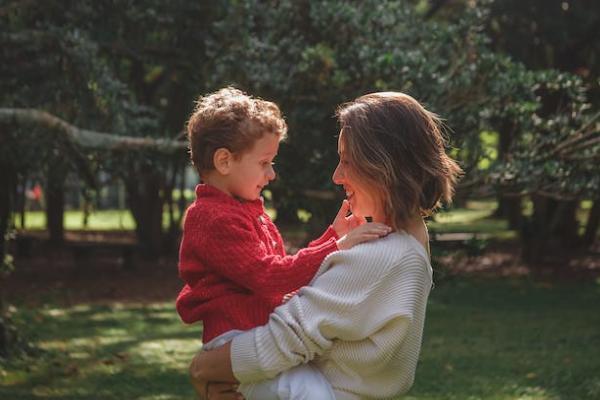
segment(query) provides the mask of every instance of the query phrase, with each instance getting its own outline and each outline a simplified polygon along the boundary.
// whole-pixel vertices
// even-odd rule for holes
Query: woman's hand
[[[380,223],[368,222],[370,223],[365,223],[350,231],[336,242],[339,250],[346,250],[358,244],[379,238],[388,234],[392,231],[392,228],[384,224]]]
[[[348,200],[344,199],[340,208],[332,224],[332,226],[339,238],[340,238],[347,234],[351,230],[366,222],[364,219],[360,219],[353,215],[347,216],[350,211],[350,206]]]

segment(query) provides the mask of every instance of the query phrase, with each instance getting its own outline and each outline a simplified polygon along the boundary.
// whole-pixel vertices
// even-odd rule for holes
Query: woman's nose
[[[335,169],[333,174],[332,179],[334,183],[339,185],[343,184],[344,172],[343,174],[342,168],[340,164],[338,164]]]

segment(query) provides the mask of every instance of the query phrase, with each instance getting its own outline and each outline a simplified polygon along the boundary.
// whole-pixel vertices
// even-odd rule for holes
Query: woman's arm
[[[330,288],[335,290],[335,282],[341,282],[341,276],[348,274],[359,278],[354,269],[362,269],[375,280],[378,275],[376,268],[366,270],[352,261],[352,251],[345,251],[332,256],[332,263],[338,267],[324,274],[315,281],[315,287],[304,288],[302,295],[295,296],[286,304],[277,308],[270,318],[268,325],[256,328],[241,335],[245,337],[242,343],[238,342],[237,360],[245,358],[254,358],[257,351],[253,343],[254,335],[258,330],[262,330],[261,336],[278,331],[272,337],[283,337],[287,335],[300,344],[306,343],[301,350],[292,350],[296,357],[289,358],[284,362],[278,361],[277,364],[283,364],[290,368],[298,364],[309,360],[331,346],[331,341],[326,339],[319,331],[327,326],[319,328],[314,327],[326,322],[328,313],[334,309],[338,309],[339,317],[352,309],[354,304],[359,304],[365,295],[366,288],[359,289],[352,288],[347,295],[343,293],[337,296],[326,295]],[[190,367],[190,375],[195,382],[207,381],[237,381],[233,371],[231,352],[232,341],[221,347],[207,352],[201,351],[194,358]],[[275,375],[278,371],[267,376],[262,371],[262,366],[252,366],[260,376],[246,381],[266,379]],[[294,331],[303,337],[294,338]],[[304,322],[305,316],[310,316],[310,321]],[[248,352],[248,356],[244,358],[243,352]],[[367,283],[371,279],[362,279]],[[311,334],[318,336],[312,339]]]
[[[250,382],[271,378],[283,371],[311,360],[332,347],[333,340],[360,341],[370,337],[374,356],[394,352],[394,348],[403,342],[416,305],[426,300],[431,281],[425,262],[414,257],[407,261],[400,260],[390,266],[385,254],[372,254],[377,249],[370,246],[358,251],[339,252],[330,260],[340,267],[332,268],[318,278],[311,287],[303,288],[300,294],[275,310],[267,325],[259,327],[235,337],[232,342],[219,349],[197,355],[192,364],[192,375],[205,380],[235,380]]]
[[[398,336],[397,341],[385,341],[385,348],[373,348],[375,352],[381,356],[394,353],[396,346],[403,342],[417,307],[426,301],[431,283],[428,267],[422,257],[397,258],[389,256],[388,249],[369,244],[349,251],[333,254],[330,259],[336,266],[317,278],[311,286],[303,288],[298,296],[293,297],[289,302],[279,307],[271,314],[268,324],[244,333],[234,338],[231,343],[229,362],[235,377],[242,382],[253,382],[271,378],[283,371],[312,360],[331,348],[335,339],[351,342],[363,341],[368,338],[372,341],[382,333],[393,331],[392,334]]]

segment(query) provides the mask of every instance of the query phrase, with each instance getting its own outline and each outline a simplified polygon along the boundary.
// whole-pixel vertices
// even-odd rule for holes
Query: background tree
[[[327,223],[337,201],[316,201],[308,195],[333,189],[330,178],[335,162],[335,106],[371,90],[397,90],[406,91],[446,118],[453,135],[453,154],[461,160],[467,173],[459,198],[464,198],[474,188],[496,190],[500,197],[519,198],[558,191],[573,202],[598,196],[593,160],[597,160],[596,127],[586,96],[585,82],[571,74],[532,70],[504,54],[492,31],[505,13],[518,13],[516,2],[511,9],[487,2],[425,2],[367,1],[355,3],[327,0],[318,2],[248,0],[216,3],[162,2],[155,0],[142,3],[114,2],[9,2],[0,9],[3,58],[8,61],[2,65],[2,104],[6,107],[42,108],[76,125],[120,135],[171,137],[181,131],[197,95],[232,83],[252,93],[279,102],[290,125],[290,141],[282,146],[278,164],[279,179],[271,186],[280,224],[295,220],[299,207],[310,211],[315,225]],[[121,178],[127,189],[128,204],[136,221],[136,231],[147,255],[161,250],[163,242],[162,211],[174,184],[174,171],[181,171],[186,158],[158,157],[145,151],[119,155],[91,154],[94,167]],[[38,140],[38,150],[17,169],[17,181],[32,171],[41,171],[58,188],[69,168],[59,166]],[[583,159],[570,158],[558,161],[548,149],[583,135],[587,150]],[[488,146],[482,139],[482,131],[498,135],[498,157],[482,169]],[[527,238],[532,223],[525,223],[519,206],[511,219]],[[46,211],[58,215],[63,211],[58,197]],[[56,217],[51,231],[60,238],[62,217]],[[545,231],[553,216],[540,218],[536,228]]]

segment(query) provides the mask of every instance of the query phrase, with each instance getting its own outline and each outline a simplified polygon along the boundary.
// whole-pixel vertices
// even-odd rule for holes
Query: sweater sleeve
[[[322,244],[332,238],[336,239],[335,240],[339,239],[339,237],[336,232],[331,225],[330,225],[320,237],[312,241],[308,244],[308,247],[312,247],[321,245]]]
[[[369,260],[369,252],[356,252],[352,250],[333,254],[329,261],[336,264],[313,282],[313,286],[303,288],[300,294],[275,310],[267,324],[237,336],[232,340],[231,357],[234,375],[241,382],[251,382],[272,378],[281,372],[301,363],[306,363],[331,348],[334,340],[353,341],[366,341],[374,348],[369,356],[384,359],[394,353],[396,348],[403,342],[411,322],[416,305],[426,299],[431,281],[423,259],[413,255],[403,257],[401,261],[391,266],[378,265],[382,260]]]
[[[240,216],[233,215],[216,219],[210,229],[211,235],[205,239],[202,245],[204,250],[202,256],[206,261],[206,265],[210,268],[218,268],[217,273],[230,279],[237,284],[265,297],[279,296],[294,291],[310,282],[325,257],[338,249],[335,238],[330,238],[319,245],[299,250],[295,255],[285,255],[273,254],[261,240],[251,222]]]

